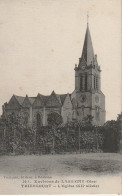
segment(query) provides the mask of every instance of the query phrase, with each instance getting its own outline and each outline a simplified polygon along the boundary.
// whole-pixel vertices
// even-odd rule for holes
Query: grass
[[[23,175],[27,174],[32,175],[50,175],[67,176],[76,175],[74,176],[89,175],[106,175],[122,173],[122,157],[120,154],[114,153],[88,153],[86,154],[79,154],[51,155],[33,155],[5,156],[0,156],[0,174],[3,175]]]

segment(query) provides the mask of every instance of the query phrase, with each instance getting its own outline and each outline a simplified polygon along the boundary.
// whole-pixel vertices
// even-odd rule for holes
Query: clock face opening
[[[81,95],[80,99],[81,97],[81,101],[83,104],[86,100],[86,95]]]
[[[82,70],[86,69],[85,68],[85,66],[82,66]]]

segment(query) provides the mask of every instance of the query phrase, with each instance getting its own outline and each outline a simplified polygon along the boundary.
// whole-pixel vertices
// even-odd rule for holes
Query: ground
[[[88,153],[86,154],[78,154],[50,155],[30,155],[8,156],[0,156],[0,171],[1,175],[17,175],[23,175],[27,174],[38,175],[51,175],[51,176],[55,175],[62,176],[66,175],[67,176],[74,175],[78,176],[85,175],[104,175],[113,174],[115,175],[119,173],[122,173],[122,157],[120,154],[114,153]]]

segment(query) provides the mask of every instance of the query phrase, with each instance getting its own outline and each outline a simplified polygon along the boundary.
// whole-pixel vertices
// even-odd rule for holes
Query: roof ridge
[[[27,96],[21,96],[13,94],[13,96],[18,97],[26,98],[25,97]]]

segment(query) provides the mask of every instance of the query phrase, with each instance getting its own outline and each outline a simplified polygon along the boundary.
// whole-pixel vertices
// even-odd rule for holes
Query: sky
[[[74,68],[77,63],[81,55],[85,34],[87,22],[87,12],[89,12],[89,25],[94,51],[98,58],[98,62],[102,69],[101,76],[102,90],[106,97],[106,120],[116,119],[118,114],[121,112],[121,102],[122,98],[121,93],[121,18],[121,0],[20,0],[22,1],[14,0],[0,0],[0,113],[2,113],[2,107],[3,103],[8,102],[13,94],[23,96],[27,94],[30,96],[37,96],[38,93],[49,95],[54,90],[57,94],[66,93],[72,93],[75,86],[75,73]]]

